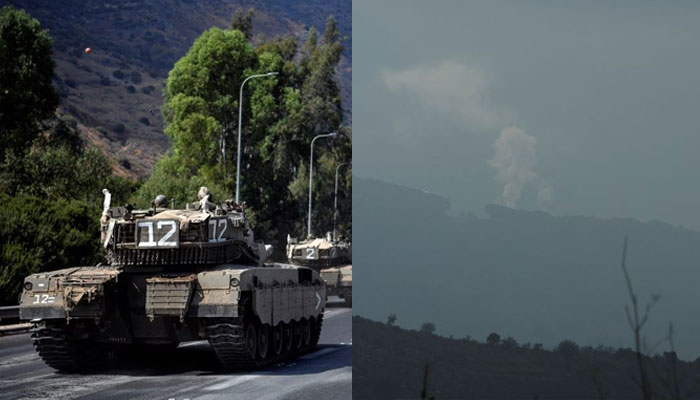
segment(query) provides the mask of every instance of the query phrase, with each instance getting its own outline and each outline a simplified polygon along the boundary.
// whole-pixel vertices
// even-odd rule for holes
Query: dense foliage
[[[38,21],[23,11],[19,11],[8,6],[0,8],[0,158],[4,158],[7,151],[19,152],[23,150],[27,141],[31,141],[38,133],[38,124],[43,120],[52,116],[58,103],[58,95],[52,84],[54,72],[53,42],[47,30],[42,30]]]
[[[282,239],[288,233],[303,235],[304,231],[308,193],[308,166],[311,140],[317,135],[339,130],[344,134],[333,140],[320,140],[315,143],[314,189],[314,230],[317,235],[332,230],[334,177],[337,164],[351,161],[351,132],[349,128],[341,128],[342,114],[338,86],[333,77],[343,48],[335,20],[330,17],[322,35],[311,29],[304,44],[299,47],[294,37],[279,37],[254,47],[250,43],[250,21],[238,14],[233,23],[237,27],[245,26],[246,32],[213,28],[203,33],[170,72],[164,92],[165,131],[173,144],[170,153],[158,161],[152,176],[139,191],[137,198],[141,205],[148,204],[157,194],[164,194],[180,203],[193,200],[200,185],[208,186],[217,201],[234,197],[239,104],[239,90],[244,79],[251,75],[277,71],[279,75],[249,80],[244,86],[242,121],[241,200],[245,201],[256,232],[267,240]],[[341,170],[339,205],[341,212],[339,227],[348,234],[350,229],[350,176],[346,170]]]
[[[0,10],[0,169],[0,279],[0,304],[16,303],[23,279],[28,274],[72,266],[93,264],[101,260],[98,222],[102,197],[101,188],[110,187],[116,201],[125,201],[137,184],[112,175],[110,163],[101,150],[85,145],[70,124],[54,116],[57,103],[51,83],[54,65],[51,59],[51,39],[47,31],[41,29],[38,22],[24,12],[5,7]]]
[[[0,288],[0,302],[7,304],[16,303],[24,277],[32,273],[79,265],[89,265],[98,262],[99,254],[98,228],[100,209],[98,203],[81,200],[58,199],[50,200],[30,195],[11,196],[0,193],[0,218],[3,222],[0,226]]]

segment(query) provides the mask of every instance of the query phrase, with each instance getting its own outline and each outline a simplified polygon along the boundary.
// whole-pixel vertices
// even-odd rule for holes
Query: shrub
[[[142,82],[142,78],[139,72],[137,71],[132,71],[131,74],[131,80],[134,84],[138,84]]]
[[[123,167],[128,170],[131,170],[131,165],[129,160],[125,158],[121,158],[119,161],[119,164]]]
[[[580,347],[576,343],[571,340],[566,339],[562,341],[555,347],[554,351],[561,354],[566,358],[570,358],[580,353]]]
[[[496,345],[500,343],[501,342],[501,338],[500,335],[494,332],[491,332],[487,337],[487,344],[492,345]]]
[[[115,133],[122,134],[125,132],[125,125],[122,123],[117,123],[112,126],[112,129]]]
[[[434,324],[430,322],[425,322],[427,323],[423,323],[420,329],[421,334],[422,333],[429,334],[434,334],[434,333],[436,329]]]
[[[65,114],[61,116],[61,120],[67,124],[71,129],[75,129],[77,126],[77,121],[73,116],[68,114]]]
[[[512,337],[508,337],[502,341],[501,344],[504,347],[509,349],[513,349],[518,348],[518,342]]]
[[[131,94],[135,93],[136,91],[135,87],[132,85],[130,85],[126,87],[127,92]]]
[[[150,126],[150,121],[147,117],[143,117],[139,119],[139,122],[143,124],[144,125]]]
[[[122,80],[125,78],[125,74],[120,70],[114,70],[112,74],[116,79]]]

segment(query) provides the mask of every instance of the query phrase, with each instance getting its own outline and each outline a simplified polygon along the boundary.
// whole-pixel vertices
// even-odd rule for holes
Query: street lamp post
[[[341,163],[336,167],[335,176],[334,204],[333,225],[333,239],[334,243],[336,240],[336,227],[337,209],[337,205],[338,183],[338,175],[339,169],[343,166],[347,165],[351,165],[351,163]]]
[[[338,134],[338,132],[330,132],[332,133],[318,135],[312,139],[311,146],[310,156],[309,173],[309,189],[308,212],[308,223],[307,238],[311,238],[311,227],[312,203],[312,187],[313,165],[313,149],[314,143],[317,139],[325,137],[336,137]]]
[[[236,185],[235,202],[239,205],[240,195],[240,177],[241,155],[241,135],[242,121],[243,99],[243,90],[245,83],[249,80],[254,78],[265,77],[276,75],[278,75],[278,72],[267,72],[269,73],[252,75],[246,78],[242,83],[240,87],[239,106],[238,132],[237,153]],[[225,147],[225,141],[224,143],[224,149]]]

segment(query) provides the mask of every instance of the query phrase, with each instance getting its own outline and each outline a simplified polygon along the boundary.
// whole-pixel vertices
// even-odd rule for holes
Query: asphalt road
[[[90,374],[61,374],[45,365],[39,358],[30,342],[29,334],[22,334],[0,337],[0,399],[145,399],[149,400],[240,399],[329,399],[352,399],[352,345],[351,308],[330,308],[325,312],[323,329],[318,349],[294,360],[251,373],[229,373],[219,371],[215,357],[207,342],[202,341],[181,344],[174,356],[164,360],[155,360],[147,365],[128,365]]]

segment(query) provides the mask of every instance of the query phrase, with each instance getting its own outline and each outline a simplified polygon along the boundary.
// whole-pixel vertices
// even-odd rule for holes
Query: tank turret
[[[108,259],[112,265],[197,265],[233,263],[255,266],[260,266],[272,252],[272,246],[254,240],[254,235],[248,224],[243,207],[228,200],[220,204],[213,203],[207,187],[201,187],[198,196],[200,201],[186,204],[186,209],[168,209],[166,197],[160,194],[154,201],[150,209],[135,210],[131,206],[110,208],[107,199],[101,223],[103,245],[106,249]]]
[[[328,294],[338,296],[344,300],[347,306],[352,307],[352,243],[342,238],[333,242],[331,235],[327,234],[326,238],[313,238],[301,241],[288,236],[286,250],[288,261],[294,265],[305,266],[319,272],[328,290]]]
[[[286,251],[288,259],[292,264],[306,266],[318,270],[352,263],[351,243],[345,240],[332,241],[330,234],[325,238],[313,238],[301,241],[288,236]]]

